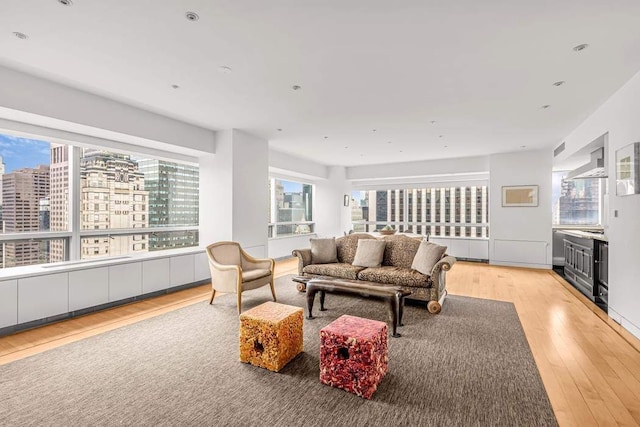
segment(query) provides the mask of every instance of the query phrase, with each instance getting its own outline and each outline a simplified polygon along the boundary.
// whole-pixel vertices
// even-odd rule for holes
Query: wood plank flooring
[[[640,425],[640,341],[624,330],[552,271],[493,266],[483,264],[458,262],[447,275],[447,287],[451,294],[506,301],[514,303],[560,426],[591,426]],[[15,360],[192,304],[207,300],[210,295],[210,285],[194,288],[138,302],[0,338],[0,365]],[[276,276],[296,273],[297,259],[276,262]]]

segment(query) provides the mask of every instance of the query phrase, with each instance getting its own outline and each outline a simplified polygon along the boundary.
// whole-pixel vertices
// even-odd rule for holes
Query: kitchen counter
[[[594,232],[579,230],[557,229],[556,232],[558,233],[576,237],[603,241],[608,242],[607,237],[603,234],[598,233]]]

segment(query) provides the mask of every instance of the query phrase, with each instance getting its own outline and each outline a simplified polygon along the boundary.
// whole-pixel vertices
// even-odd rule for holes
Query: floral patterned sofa
[[[413,293],[406,298],[428,302],[427,307],[431,313],[439,313],[446,294],[446,274],[456,261],[454,257],[444,254],[440,260],[434,265],[429,275],[423,274],[411,268],[414,257],[421,243],[421,239],[406,236],[401,234],[389,236],[377,237],[364,233],[355,233],[336,239],[337,263],[316,264],[312,263],[311,249],[295,249],[292,254],[298,258],[298,275],[308,277],[329,277],[355,280],[359,280],[387,285],[399,286]],[[378,267],[361,267],[353,265],[359,239],[381,239],[386,241],[382,265]]]

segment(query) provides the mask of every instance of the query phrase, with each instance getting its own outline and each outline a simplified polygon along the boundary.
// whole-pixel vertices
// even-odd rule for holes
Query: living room
[[[534,288],[540,284],[564,304],[571,299],[570,322],[588,312],[588,321],[568,324],[555,337],[571,342],[570,331],[584,327],[599,329],[574,349],[550,350],[529,327],[536,316],[525,309],[521,300],[543,298],[534,307],[553,301],[529,288],[513,297],[539,369],[555,373],[541,376],[557,419],[562,425],[621,422],[612,408],[623,408],[639,424],[633,400],[640,389],[639,357],[616,341],[621,337],[633,348],[640,348],[637,278],[639,197],[616,196],[616,153],[639,139],[640,83],[637,27],[638,6],[629,0],[612,7],[597,2],[538,5],[466,2],[463,7],[417,4],[389,7],[378,2],[355,5],[300,5],[281,1],[269,8],[254,2],[238,5],[198,2],[177,7],[169,2],[145,2],[109,7],[84,2],[50,0],[3,6],[0,22],[5,30],[0,57],[0,133],[80,147],[96,147],[198,166],[199,172],[199,246],[141,256],[135,271],[122,268],[120,278],[135,287],[137,296],[192,283],[205,283],[210,279],[204,247],[216,241],[237,240],[252,256],[277,258],[283,267],[293,249],[308,246],[310,236],[341,236],[353,229],[352,208],[343,198],[355,191],[484,185],[488,188],[489,230],[486,263],[456,263],[448,278],[449,293],[501,300],[519,282]],[[608,313],[603,313],[559,280],[548,280],[553,264],[552,171],[585,161],[584,146],[608,133],[605,152],[609,196],[602,208],[607,218],[604,231],[610,244]],[[2,269],[0,292],[0,328],[6,335],[74,312],[68,301],[69,277],[82,261],[80,244],[64,263]],[[271,178],[313,185],[313,233],[271,239],[265,209],[272,203],[267,184]],[[503,207],[503,186],[537,186],[538,204],[532,207]],[[133,265],[130,259],[105,259],[81,270],[98,277],[107,269]],[[44,278],[29,300],[21,303],[19,281]],[[88,232],[72,224],[58,238],[76,239]],[[584,353],[597,346],[612,348],[591,358]],[[581,376],[592,365],[603,375]],[[588,394],[606,389],[594,399]],[[193,227],[173,230],[189,233]]]

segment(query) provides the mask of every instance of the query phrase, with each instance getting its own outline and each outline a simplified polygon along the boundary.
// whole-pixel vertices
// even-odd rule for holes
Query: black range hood
[[[591,160],[586,164],[571,171],[567,174],[566,179],[576,179],[599,178],[603,178],[607,177],[605,166],[604,147],[600,147],[591,153]]]

